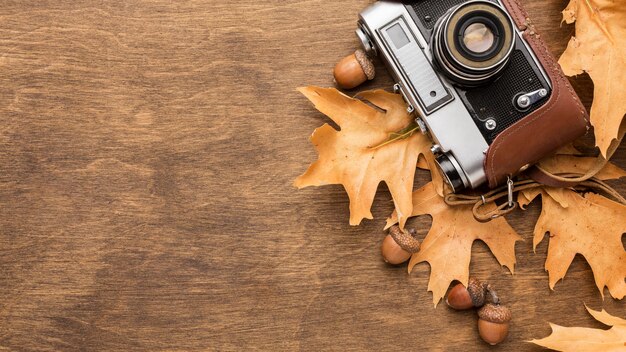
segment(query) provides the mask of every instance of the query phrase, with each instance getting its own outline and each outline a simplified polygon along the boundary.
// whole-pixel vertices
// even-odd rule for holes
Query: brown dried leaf
[[[572,76],[587,72],[594,83],[594,100],[591,110],[591,122],[595,128],[596,143],[604,156],[614,140],[620,137],[620,125],[626,113],[626,67],[626,46],[623,41],[626,36],[626,7],[622,1],[608,0],[571,0],[568,6],[563,12],[563,18],[565,22],[570,23],[576,22],[576,36],[572,37],[566,50],[558,61],[566,74]]]
[[[589,263],[596,279],[596,283],[602,295],[605,286],[609,286],[610,293],[615,298],[622,299],[626,288],[624,281],[626,274],[626,256],[621,242],[622,230],[626,224],[624,207],[601,196],[594,194],[590,194],[584,197],[569,189],[545,187],[522,191],[518,194],[518,204],[523,209],[538,196],[542,196],[542,212],[534,231],[534,249],[542,241],[546,232],[550,232],[550,242],[545,267],[549,274],[549,282],[552,289],[559,280],[563,278],[574,257],[578,253],[582,254]],[[540,161],[542,167],[553,173],[584,173],[590,169],[596,158],[567,155],[556,155]],[[626,177],[625,171],[609,162],[595,177],[601,180],[610,180]]]
[[[554,289],[555,284],[564,277],[576,254],[582,254],[589,264],[593,272],[596,284],[602,296],[605,285],[613,298],[622,299],[626,294],[626,254],[621,239],[626,230],[626,206],[593,193],[588,193],[584,197],[570,189],[545,188],[522,192],[519,199],[521,205],[527,204],[540,194],[542,198],[542,211],[534,231],[533,246],[536,250],[537,245],[543,241],[545,233],[550,232],[550,240],[545,268],[548,272],[550,289]]]
[[[468,285],[472,243],[476,240],[482,240],[490,249],[501,265],[505,266],[513,273],[516,261],[515,254],[515,242],[523,240],[507,222],[504,218],[498,218],[486,223],[477,222],[473,215],[471,206],[465,206],[449,207],[436,191],[431,182],[413,193],[413,212],[410,216],[431,215],[433,219],[432,226],[423,243],[420,250],[412,256],[408,267],[410,272],[416,264],[426,261],[430,264],[431,271],[428,290],[433,292],[433,298],[435,306],[443,298],[451,282],[457,280],[466,285]],[[395,212],[387,222],[387,229],[397,222],[397,216]]]
[[[550,323],[552,330],[551,335],[543,339],[529,341],[533,343],[554,350],[568,352],[592,351],[605,352],[614,352],[626,350],[626,320],[610,315],[604,309],[600,312],[587,308],[590,314],[598,321],[612,328],[607,330],[577,327],[564,327]]]
[[[383,181],[387,184],[393,198],[396,210],[400,214],[400,223],[402,227],[412,210],[411,194],[418,157],[422,153],[426,155],[427,161],[435,163],[428,148],[433,144],[427,137],[420,133],[416,133],[407,138],[381,146],[393,134],[406,128],[414,119],[407,113],[405,103],[401,96],[380,90],[364,92],[359,95],[362,100],[351,98],[332,88],[307,87],[299,89],[315,106],[321,112],[328,116],[341,128],[340,132],[327,124],[315,130],[311,139],[319,154],[319,159],[302,175],[295,180],[294,185],[299,188],[332,184],[342,184],[348,194],[350,201],[350,225],[359,225],[363,218],[372,219],[371,208],[379,183]]]

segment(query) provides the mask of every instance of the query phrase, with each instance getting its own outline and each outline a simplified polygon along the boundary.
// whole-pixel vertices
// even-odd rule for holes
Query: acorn
[[[510,310],[504,306],[499,304],[488,303],[478,311],[479,320],[478,321],[478,328],[480,337],[486,342],[491,345],[495,345],[505,340],[508,335],[509,327],[509,323],[512,317]]]
[[[487,289],[487,285],[474,278],[470,278],[467,289],[463,284],[460,283],[454,286],[449,292],[446,299],[447,305],[456,310],[465,310],[476,307],[482,307],[485,302],[485,298]]]
[[[373,64],[363,50],[357,50],[355,53],[348,56],[339,61],[335,67],[333,72],[335,80],[338,86],[344,89],[352,89],[362,84],[367,80],[371,80],[375,78],[375,69]]]
[[[381,253],[385,262],[394,265],[398,265],[403,263],[410,259],[411,255],[419,250],[420,247],[419,242],[415,237],[416,233],[415,229],[411,229],[407,232],[403,231],[396,224],[390,228],[389,233],[385,238],[381,246]]]

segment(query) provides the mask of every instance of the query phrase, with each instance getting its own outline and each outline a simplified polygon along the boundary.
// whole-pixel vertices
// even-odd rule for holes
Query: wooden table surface
[[[626,302],[600,299],[588,264],[578,255],[564,280],[551,293],[544,268],[547,240],[532,254],[531,234],[540,208],[535,202],[528,213],[511,215],[510,220],[526,241],[518,244],[518,266],[514,277],[501,268],[483,243],[475,243],[471,273],[496,285],[514,313],[509,342],[492,349],[478,339],[475,314],[451,312],[443,303],[435,310],[427,286],[429,265],[419,264],[412,275],[383,263],[379,253],[384,220],[393,209],[387,189],[381,185],[373,210],[376,219],[356,228],[348,226],[348,200],[340,185],[296,191],[291,183],[317,156],[307,137],[326,120],[294,88],[303,85],[332,86],[331,69],[336,61],[356,48],[355,19],[370,0],[324,1],[320,0],[264,1],[195,0],[191,1],[30,1],[4,0],[0,6],[0,351],[68,351],[343,350],[432,350],[436,351],[513,350],[541,350],[524,341],[550,334],[549,323],[598,327],[584,310],[583,303],[624,316]],[[560,12],[567,0],[524,0],[532,17],[555,55],[563,51],[574,27],[560,24]],[[588,107],[592,98],[592,83],[581,77],[574,84]],[[390,87],[391,80],[379,65],[380,78],[366,87]],[[420,219],[413,222],[424,236],[430,220]],[[623,146],[615,160],[626,168],[626,151]],[[427,182],[427,173],[419,172],[416,184]],[[625,194],[626,184],[613,182]]]

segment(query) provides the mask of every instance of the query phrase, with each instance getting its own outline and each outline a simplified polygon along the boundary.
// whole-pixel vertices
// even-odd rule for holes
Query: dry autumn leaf
[[[489,248],[501,265],[506,266],[512,273],[516,262],[515,253],[515,242],[523,240],[504,218],[498,218],[486,223],[479,222],[474,218],[471,206],[461,206],[449,207],[435,189],[431,182],[413,193],[413,212],[410,216],[431,215],[433,220],[431,228],[424,241],[421,245],[420,251],[412,255],[409,265],[409,272],[417,264],[425,261],[430,264],[431,271],[428,290],[433,292],[433,298],[435,306],[443,298],[451,282],[457,280],[467,286],[469,278],[469,268],[472,245],[475,240],[482,240]],[[387,228],[398,222],[395,212],[387,222]]]
[[[591,122],[595,129],[596,143],[605,156],[611,144],[620,134],[619,128],[626,111],[626,52],[624,41],[626,37],[626,7],[623,1],[607,0],[572,0],[563,12],[563,19],[569,24],[576,22],[576,34],[571,39],[566,50],[561,57],[559,61],[566,75],[572,76],[587,72],[594,83],[594,100],[591,110]]]
[[[545,233],[550,232],[550,239],[545,267],[548,272],[550,289],[554,289],[555,284],[564,277],[576,254],[581,254],[589,264],[593,272],[596,284],[603,297],[604,286],[608,287],[611,296],[617,299],[622,299],[626,294],[626,254],[621,239],[626,230],[626,206],[593,193],[588,193],[583,196],[571,190],[551,188],[546,187],[521,193],[519,201],[522,206],[527,204],[539,195],[542,195],[542,211],[534,231],[533,246],[536,250],[537,245],[543,241]]]
[[[332,88],[307,87],[299,89],[315,106],[318,110],[328,116],[340,127],[339,132],[327,124],[315,130],[311,139],[319,154],[319,159],[302,175],[295,180],[294,185],[299,188],[332,184],[342,184],[348,194],[350,201],[350,225],[359,225],[363,218],[373,219],[370,209],[379,184],[382,180],[387,184],[393,198],[396,211],[400,214],[400,224],[403,226],[412,209],[411,195],[418,158],[421,153],[427,155],[428,162],[433,162],[429,148],[432,143],[428,138],[420,133],[415,133],[406,138],[383,145],[393,134],[404,129],[411,124],[413,118],[407,113],[405,103],[401,96],[380,90],[359,93],[359,99],[351,98]]]
[[[582,196],[572,190],[560,188],[544,187],[520,192],[518,198],[519,205],[523,209],[538,196],[542,195],[542,212],[535,227],[533,245],[535,249],[544,238],[546,232],[550,232],[550,240],[545,268],[548,272],[550,289],[554,289],[555,284],[564,277],[576,254],[582,254],[591,267],[595,278],[596,284],[602,295],[606,285],[612,297],[622,299],[626,292],[626,253],[622,245],[621,238],[626,229],[626,207],[596,194],[589,194]],[[565,155],[558,155],[544,159],[540,164],[552,173],[584,173],[596,159],[588,157],[580,157]],[[619,179],[626,176],[625,171],[609,163],[595,176],[601,180]]]
[[[586,308],[594,318],[605,325],[612,327],[608,330],[577,327],[564,327],[554,324],[550,324],[552,331],[551,335],[543,339],[529,341],[535,344],[557,351],[571,352],[583,352],[587,351],[602,352],[614,352],[626,350],[626,320],[610,315],[604,309],[601,312],[590,309]]]

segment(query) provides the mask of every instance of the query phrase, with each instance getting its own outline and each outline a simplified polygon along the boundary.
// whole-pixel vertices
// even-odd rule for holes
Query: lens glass
[[[485,24],[481,23],[473,23],[466,28],[463,35],[463,41],[467,49],[477,54],[482,54],[489,50],[494,44],[495,39],[493,33]]]
[[[499,73],[503,71],[515,46],[515,37],[514,26],[504,9],[488,0],[471,0],[453,8],[436,23],[432,36],[431,49],[434,61],[447,77],[460,86],[469,87],[479,86],[493,81]]]

